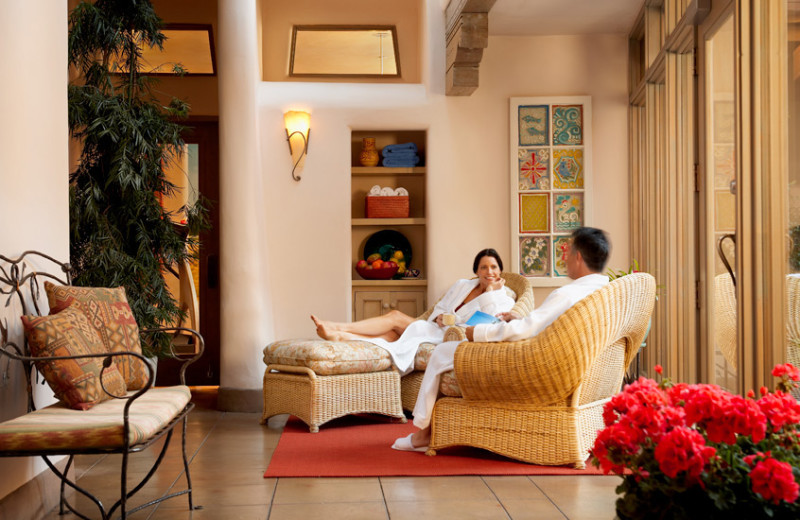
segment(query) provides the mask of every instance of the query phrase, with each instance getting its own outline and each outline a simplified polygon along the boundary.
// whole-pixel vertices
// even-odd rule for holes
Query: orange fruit
[[[374,261],[371,264],[374,269],[379,269],[383,267],[383,261],[379,259]]]

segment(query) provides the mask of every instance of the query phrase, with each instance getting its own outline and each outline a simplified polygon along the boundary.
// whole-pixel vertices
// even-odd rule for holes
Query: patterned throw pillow
[[[105,353],[106,351],[97,332],[78,308],[69,308],[55,315],[45,316],[23,316],[22,320],[32,357],[80,355],[94,353]],[[95,404],[110,398],[101,385],[101,374],[103,358],[86,358],[45,361],[36,361],[37,367],[59,400],[64,401],[71,409],[87,410]],[[114,362],[102,372],[102,383],[107,391],[116,396],[125,395],[126,386]]]
[[[98,332],[107,352],[121,352],[126,351],[142,354],[139,329],[127,300],[124,288],[98,288],[63,286],[45,282],[45,288],[50,308],[50,315],[56,314],[73,305],[83,312],[89,322]],[[147,384],[147,369],[142,361],[132,356],[119,356],[114,359],[122,374],[128,390],[139,390]]]

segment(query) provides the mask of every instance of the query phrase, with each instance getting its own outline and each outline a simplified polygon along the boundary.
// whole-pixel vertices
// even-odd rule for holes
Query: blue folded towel
[[[388,167],[412,167],[418,164],[420,160],[419,156],[413,155],[415,156],[402,158],[388,157],[383,159],[383,166]]]
[[[408,143],[394,144],[385,146],[382,151],[385,153],[388,152],[392,152],[406,150],[410,150],[415,153],[417,152],[417,148],[416,143],[410,142]]]
[[[392,150],[386,151],[382,151],[382,156],[385,157],[403,158],[406,157],[414,157],[417,155],[415,151],[411,150],[407,150],[393,151]]]

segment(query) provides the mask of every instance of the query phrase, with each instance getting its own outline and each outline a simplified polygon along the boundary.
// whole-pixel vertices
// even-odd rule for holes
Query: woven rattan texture
[[[625,370],[637,353],[645,334],[655,301],[655,279],[647,273],[636,273],[619,278],[576,304],[536,337],[519,342],[463,343],[455,353],[455,371],[463,395],[462,399],[441,399],[434,408],[431,453],[440,448],[455,445],[479,446],[514,458],[537,464],[571,464],[583,468],[596,432],[602,425],[602,404],[619,390]],[[474,438],[464,431],[480,431]],[[592,401],[582,398],[584,392]]]
[[[736,290],[730,274],[726,273],[715,276],[715,289],[714,308],[715,322],[714,327],[716,344],[726,360],[735,371],[737,367],[737,360],[736,351],[737,341]]]
[[[401,405],[399,373],[395,370],[367,373],[325,376],[319,376],[309,369],[302,367],[293,367],[278,365],[269,365],[266,369],[263,380],[264,409],[261,422],[265,423],[270,416],[287,413],[294,415],[307,424],[312,433],[318,432],[319,426],[333,419],[355,413],[374,413],[399,418],[402,422],[406,421]]]

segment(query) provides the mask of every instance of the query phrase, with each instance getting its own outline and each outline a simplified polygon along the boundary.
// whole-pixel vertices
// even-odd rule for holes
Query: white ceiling
[[[635,20],[645,0],[497,0],[489,13],[489,34],[506,36],[519,35],[611,34],[627,34],[632,28]]]

